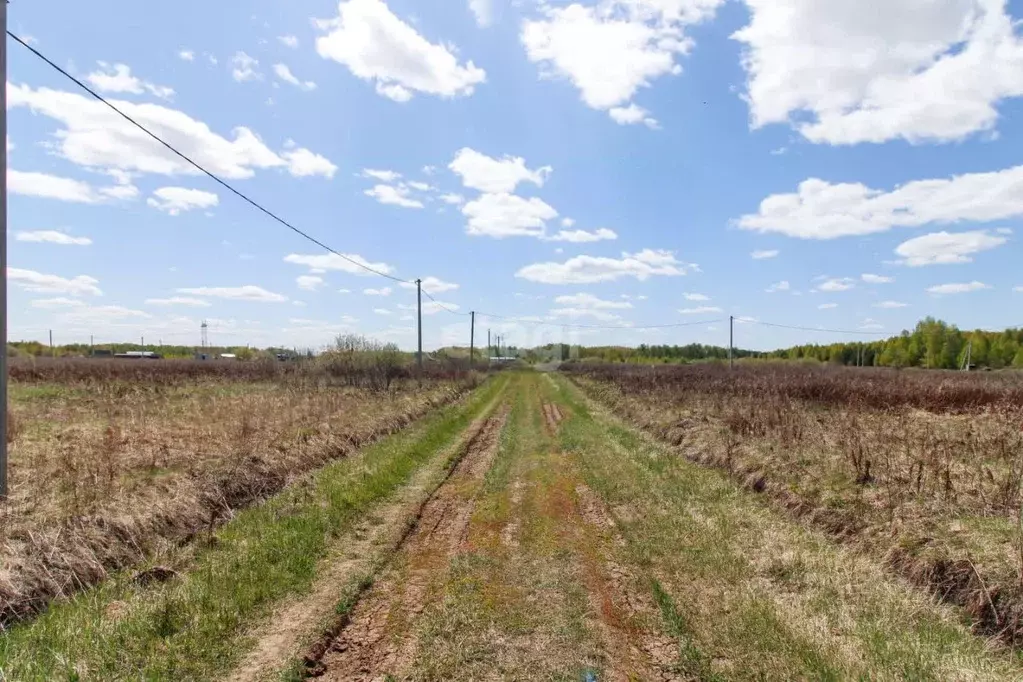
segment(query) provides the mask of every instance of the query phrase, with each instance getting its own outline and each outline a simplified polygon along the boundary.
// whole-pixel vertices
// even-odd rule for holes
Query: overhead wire
[[[11,31],[7,30],[9,36],[51,67],[73,82],[82,89],[181,159],[238,197],[274,220],[310,242],[354,265],[364,270],[397,282],[411,283],[370,266],[345,254],[341,253],[282,218],[245,194],[173,146],[106,99],[80,80],[58,65]]]
[[[592,325],[568,323],[540,320],[526,320],[516,317],[499,315],[480,311],[476,311],[477,316],[495,319],[501,319],[527,325],[546,326],[565,328],[592,329],[617,330],[643,330],[688,327],[723,322],[723,318],[692,322],[655,325],[635,325],[631,326],[623,325]]]
[[[748,318],[741,318],[742,322],[771,327],[795,330],[815,332],[851,334],[873,336],[885,336],[885,332],[872,332],[860,330],[848,330],[832,329],[816,327],[808,327],[765,322]]]

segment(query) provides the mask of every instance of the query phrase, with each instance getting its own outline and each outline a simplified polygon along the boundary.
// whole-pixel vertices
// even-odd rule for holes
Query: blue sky
[[[1023,325],[1023,277],[1018,240],[1023,204],[1023,44],[1023,2],[884,0],[621,0],[581,3],[496,0],[353,0],[330,2],[30,3],[9,4],[8,28],[261,204],[338,250],[404,279],[424,278],[435,297],[460,314],[428,307],[424,320],[425,347],[467,342],[470,309],[516,319],[477,319],[478,338],[498,329],[515,343],[727,343],[727,315],[745,318],[736,331],[737,346],[760,348],[895,334],[929,314],[971,329]],[[209,319],[211,342],[225,344],[323,346],[337,333],[356,332],[412,347],[414,291],[334,259],[164,152],[21,46],[8,39],[10,339],[113,340],[198,344],[200,320]],[[786,330],[759,322],[861,333]],[[566,329],[563,324],[610,326],[616,329]]]

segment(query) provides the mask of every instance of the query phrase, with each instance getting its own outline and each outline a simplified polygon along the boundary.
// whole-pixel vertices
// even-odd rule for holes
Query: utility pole
[[[94,347],[93,349],[94,343],[94,339],[93,335],[90,335],[90,357],[94,357]]]
[[[471,317],[470,336],[470,350],[469,363],[470,371],[474,370],[474,338],[475,316],[475,310],[470,312]]]
[[[418,370],[421,377],[423,369],[422,338],[422,302],[421,279],[416,279],[417,291],[417,307],[418,347],[417,362]]]
[[[0,218],[3,233],[0,238],[0,293],[0,332],[6,345],[4,351],[0,358],[0,399],[4,407],[0,411],[0,500],[6,500],[8,495],[7,459],[8,454],[7,393],[7,351],[6,347],[8,331],[7,284],[7,152],[6,144],[7,132],[7,96],[5,87],[0,89],[0,137],[5,138],[5,145],[0,154],[0,177],[4,179],[0,184]],[[0,43],[0,69],[5,85],[7,80],[7,4],[6,0],[0,3],[0,35],[4,36]]]
[[[734,359],[733,357],[734,353],[733,349],[734,345],[734,316],[730,316],[729,321],[730,325],[728,357],[730,370],[734,368]]]
[[[52,330],[49,330],[49,345],[51,352],[51,357],[55,357],[55,351],[53,341],[53,334]]]
[[[972,342],[972,338],[967,345],[967,350],[962,370],[969,372],[971,367]]]
[[[487,331],[488,336],[487,349],[488,366],[489,366],[491,357],[493,357],[492,352],[492,346],[491,331],[489,328]]]

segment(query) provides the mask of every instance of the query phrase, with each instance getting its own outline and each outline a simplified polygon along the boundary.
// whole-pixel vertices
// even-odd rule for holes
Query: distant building
[[[163,357],[157,353],[150,351],[127,351],[129,352],[114,355],[115,358],[122,359],[131,359],[135,360],[144,359],[157,360]]]
[[[236,354],[226,353],[219,355],[219,359],[226,360],[236,360],[238,359]]]

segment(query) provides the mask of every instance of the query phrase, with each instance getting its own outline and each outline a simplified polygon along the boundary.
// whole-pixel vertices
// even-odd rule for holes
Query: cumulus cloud
[[[577,88],[584,103],[597,110],[606,110],[619,124],[640,123],[657,126],[646,111],[631,101],[640,88],[648,87],[659,77],[682,73],[677,58],[688,53],[693,43],[684,33],[687,27],[710,18],[724,0],[606,0],[591,7],[576,3],[561,7],[541,4],[541,17],[523,22],[520,38],[529,60],[539,64],[543,77],[567,79]]]
[[[470,148],[461,148],[453,159],[448,168],[461,177],[464,186],[488,193],[513,193],[520,182],[529,182],[541,188],[553,170],[549,165],[533,170],[528,169],[522,157],[505,156],[500,159],[495,159]]]
[[[146,305],[161,306],[175,306],[198,307],[210,307],[212,304],[208,301],[202,299],[189,297],[170,297],[166,298],[152,298],[145,301]]]
[[[421,209],[425,206],[421,201],[408,197],[410,189],[403,185],[394,186],[381,184],[377,184],[372,188],[364,191],[365,195],[376,199],[379,203],[409,208]]]
[[[288,66],[282,63],[273,64],[273,70],[278,79],[306,91],[311,91],[317,89],[317,84],[312,81],[302,81],[293,74]]]
[[[447,194],[442,194],[440,197],[441,201],[450,205],[462,205],[465,201],[465,199],[461,194],[449,193]]]
[[[838,307],[838,303],[826,303],[818,305],[818,309],[823,310],[834,309]]]
[[[542,237],[545,233],[546,221],[556,218],[558,214],[556,210],[537,197],[527,199],[514,195],[502,193],[500,194],[484,194],[476,199],[465,204],[461,210],[468,220],[466,230],[467,234],[475,236],[488,236],[500,239],[508,237],[521,236]]]
[[[580,243],[586,243],[617,239],[618,235],[612,230],[604,228],[600,228],[595,231],[591,232],[583,230],[560,230],[552,235],[543,237],[546,241]]]
[[[108,93],[119,93],[140,94],[149,93],[163,99],[170,99],[175,93],[171,87],[156,85],[133,76],[129,66],[119,63],[111,65],[101,60],[98,64],[100,69],[89,74],[85,78],[97,91]]]
[[[287,47],[294,49],[299,46],[299,40],[296,36],[292,35],[283,35],[276,38],[279,42]]]
[[[996,248],[1007,243],[1008,238],[985,231],[974,231],[955,233],[942,231],[914,238],[899,245],[894,252],[901,257],[899,263],[913,267],[941,264],[959,264],[973,262],[973,254]]]
[[[870,284],[881,284],[892,283],[896,280],[894,277],[878,275],[876,274],[866,273],[861,275],[862,282],[863,281]]]
[[[325,280],[321,277],[316,275],[303,275],[296,278],[296,284],[301,289],[309,291],[316,291],[325,284]]]
[[[384,287],[379,289],[373,288],[367,288],[363,290],[363,294],[369,296],[374,296],[385,297],[390,296],[393,291],[390,287]]]
[[[756,250],[750,253],[752,259],[757,260],[772,259],[776,257],[780,254],[780,250]]]
[[[694,315],[718,313],[722,313],[723,311],[720,307],[712,306],[700,306],[698,307],[685,308],[677,310],[679,313],[685,315]]]
[[[260,62],[243,51],[240,51],[235,53],[231,60],[232,68],[232,76],[235,81],[242,82],[261,80],[264,76],[256,70]]]
[[[147,199],[147,205],[175,217],[182,212],[198,209],[207,209],[217,206],[220,202],[217,194],[200,190],[177,187],[163,187],[154,191],[153,196]]]
[[[468,0],[469,8],[475,17],[477,24],[481,27],[487,27],[491,25],[493,21],[493,0]]]
[[[326,33],[315,40],[318,55],[344,65],[358,78],[375,83],[378,94],[399,102],[409,101],[415,92],[444,97],[470,96],[477,85],[486,81],[486,73],[471,61],[461,64],[452,48],[447,45],[431,43],[413,28],[395,15],[382,0],[348,0],[339,4],[339,14],[336,18],[316,21],[316,26]]]
[[[990,286],[978,281],[973,281],[966,283],[951,283],[933,286],[927,289],[928,293],[940,295],[967,293],[979,291],[992,288]]]
[[[851,278],[830,278],[822,282],[817,288],[819,291],[828,292],[840,292],[847,291],[855,287],[855,280]]]
[[[8,281],[20,288],[30,292],[64,294],[74,296],[91,295],[99,296],[103,293],[98,287],[99,280],[89,276],[81,275],[71,278],[65,278],[57,275],[42,273],[30,270],[8,267],[7,272]]]
[[[873,307],[881,309],[897,309],[901,308],[908,307],[908,304],[903,302],[888,300],[889,301],[884,301],[873,304],[872,308]]]
[[[563,263],[553,262],[536,263],[523,267],[516,273],[516,277],[535,282],[550,284],[587,284],[616,280],[630,277],[643,281],[655,276],[684,276],[689,270],[698,271],[697,266],[679,261],[672,251],[645,249],[635,254],[623,252],[621,259],[583,255],[574,257]]]
[[[339,271],[362,276],[369,276],[374,274],[356,264],[357,263],[370,268],[380,273],[387,274],[393,273],[394,268],[388,264],[371,262],[356,254],[344,254],[345,258],[333,253],[326,253],[322,254],[289,254],[284,258],[285,262],[307,266],[315,274],[330,271]]]
[[[185,49],[183,49],[178,52],[178,57],[184,61],[190,62],[194,61],[195,55],[194,51]]]
[[[787,281],[784,280],[770,285],[766,290],[767,293],[785,292],[790,290],[792,285]]]
[[[8,103],[11,108],[24,107],[58,121],[64,127],[56,132],[53,150],[60,156],[78,165],[105,172],[146,173],[161,175],[200,175],[199,171],[112,111],[102,103],[78,94],[45,88],[33,89],[26,85],[10,84],[8,88]],[[249,128],[235,127],[230,140],[214,132],[205,124],[179,111],[157,104],[112,100],[116,106],[148,129],[158,131],[162,138],[217,175],[231,179],[251,178],[258,169],[284,168],[295,174],[287,159],[274,152]],[[291,149],[290,154],[300,153],[302,149]]]
[[[827,239],[884,232],[894,227],[917,227],[933,223],[986,222],[1023,215],[1023,165],[1000,171],[959,175],[951,178],[914,181],[887,192],[856,183],[833,184],[814,178],[803,181],[795,193],[771,195],[762,202],[758,213],[742,216],[737,223],[741,228],[766,233],[777,233],[804,239]]]
[[[282,152],[281,156],[287,164],[289,173],[295,177],[323,176],[332,179],[337,170],[337,166],[328,159],[305,148],[291,148]]]
[[[378,180],[385,183],[392,183],[401,178],[402,174],[389,170],[385,170],[365,169],[361,172],[363,176]]]
[[[76,237],[59,231],[47,230],[41,230],[39,231],[19,231],[16,235],[16,240],[24,242],[49,243],[61,245],[72,245],[87,246],[93,243],[91,239],[87,237]]]
[[[791,124],[809,141],[832,144],[878,143],[898,138],[912,142],[957,140],[979,131],[991,130],[998,120],[997,104],[1004,99],[1023,95],[1023,40],[1017,33],[1004,0],[977,0],[848,2],[844,0],[745,0],[751,14],[750,24],[732,36],[746,45],[743,62],[748,74],[748,99],[754,128],[773,123]]]
[[[688,301],[695,302],[702,302],[711,301],[710,297],[702,294],[696,293],[684,293],[683,298]]]
[[[626,301],[613,301],[605,300],[587,293],[580,293],[573,295],[563,295],[555,298],[555,304],[581,309],[606,310],[611,310],[616,309],[621,310],[633,308],[632,304]]]
[[[236,287],[204,287],[182,288],[176,289],[177,293],[188,295],[256,302],[286,302],[289,298],[254,285],[247,285]]]
[[[97,188],[87,182],[43,173],[8,170],[7,182],[9,192],[13,194],[77,203],[98,204],[132,199],[138,196],[138,189],[132,185],[119,185]]]

